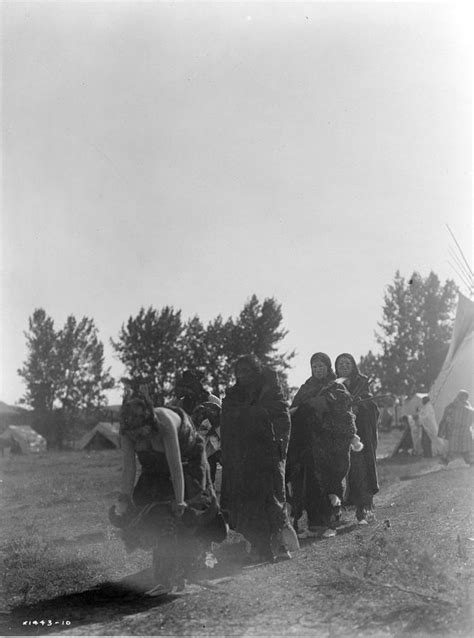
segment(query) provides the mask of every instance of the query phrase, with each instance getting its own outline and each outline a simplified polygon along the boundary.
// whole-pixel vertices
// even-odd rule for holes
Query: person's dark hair
[[[469,393],[465,390],[460,390],[457,395],[457,398],[463,401],[467,401],[469,398]]]
[[[120,413],[120,432],[122,434],[133,429],[131,418],[134,413],[139,409],[142,409],[144,413],[143,422],[139,427],[145,426],[156,427],[156,417],[154,413],[153,405],[149,397],[147,392],[139,389],[132,389],[131,392],[126,393],[123,400]]]

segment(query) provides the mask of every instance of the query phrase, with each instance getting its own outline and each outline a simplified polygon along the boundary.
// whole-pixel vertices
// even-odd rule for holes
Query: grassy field
[[[3,513],[0,534],[0,550],[6,565],[2,586],[2,607],[76,591],[103,581],[119,579],[150,566],[150,556],[144,552],[126,553],[117,531],[108,522],[108,510],[113,503],[118,489],[121,467],[121,452],[117,450],[88,452],[52,452],[36,455],[10,455],[0,458],[1,504]],[[380,452],[382,456],[389,453],[399,435],[398,430],[381,437]]]
[[[0,459],[2,522],[0,533],[0,549],[5,565],[2,592],[2,606],[35,600],[73,591],[105,580],[116,579],[148,566],[150,558],[144,553],[127,554],[114,528],[109,525],[107,511],[114,501],[121,470],[121,454],[118,450],[89,453],[81,452],[46,453],[39,455],[5,457]]]
[[[28,617],[41,614],[41,600],[53,611],[60,605],[64,616],[74,619],[74,632],[91,635],[156,635],[167,631],[158,628],[165,619],[172,635],[198,635],[204,607],[208,625],[204,635],[221,635],[224,617],[228,635],[242,635],[251,629],[261,636],[263,623],[275,623],[274,610],[285,606],[284,621],[290,634],[307,635],[308,613],[319,624],[324,610],[330,626],[339,627],[337,635],[345,636],[347,628],[357,626],[373,635],[398,635],[402,626],[414,628],[421,618],[424,630],[442,635],[463,635],[472,579],[472,470],[458,461],[444,473],[435,459],[415,459],[405,455],[379,464],[380,494],[376,499],[378,526],[346,533],[328,543],[308,541],[289,563],[274,565],[248,573],[239,569],[218,595],[205,589],[152,608],[153,603],[143,597],[129,601],[107,599],[103,607],[92,586],[119,580],[148,568],[152,560],[147,552],[126,553],[116,530],[108,523],[108,510],[115,500],[121,472],[121,451],[95,452],[51,452],[40,455],[0,457],[1,504],[0,548],[3,570],[0,612],[18,608],[20,614],[3,617],[13,628],[19,627],[29,605]],[[380,454],[389,455],[401,433],[397,431],[381,435]],[[389,540],[386,545],[384,519],[390,519]],[[77,593],[79,602],[56,597]],[[391,626],[390,633],[377,634],[382,626]],[[293,595],[288,607],[288,591]],[[225,548],[238,549],[238,543]],[[6,634],[19,634],[14,628]],[[412,589],[418,592],[413,600]]]

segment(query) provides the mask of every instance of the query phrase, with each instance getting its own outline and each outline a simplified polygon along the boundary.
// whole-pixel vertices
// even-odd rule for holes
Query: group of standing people
[[[290,410],[294,427],[290,445],[287,475],[296,522],[305,510],[307,517],[307,529],[301,535],[309,536],[321,526],[327,527],[325,536],[332,536],[343,503],[355,506],[356,520],[363,525],[367,523],[373,509],[373,497],[379,491],[376,463],[378,409],[371,397],[368,378],[360,373],[353,356],[345,352],[336,358],[334,371],[328,354],[318,352],[311,357],[311,376],[300,388],[294,398]],[[320,424],[324,424],[328,408],[328,390],[337,379],[342,382],[349,396],[349,403],[346,417],[352,418],[353,424],[352,438],[336,450],[331,447],[337,430],[332,423],[326,437],[320,435]],[[321,462],[326,455],[327,463]]]
[[[306,535],[322,527],[332,536],[343,502],[354,505],[358,522],[365,525],[373,506],[373,497],[378,490],[375,456],[377,443],[377,408],[372,399],[367,378],[360,374],[353,356],[345,353],[336,358],[334,373],[329,356],[319,352],[311,358],[311,376],[298,391],[289,408],[277,373],[251,355],[240,357],[234,366],[235,384],[227,389],[223,401],[206,391],[192,374],[186,373],[176,382],[176,404],[154,408],[145,386],[130,386],[124,398],[121,417],[123,464],[120,494],[110,513],[112,522],[122,528],[125,542],[130,546],[153,549],[156,589],[158,593],[183,585],[187,569],[199,553],[212,542],[223,542],[230,528],[242,534],[251,545],[252,559],[265,560],[291,557],[290,551],[298,547],[297,528],[306,510],[308,524]],[[221,498],[218,502],[214,485],[218,460],[222,466]],[[137,457],[141,466],[140,476],[135,483]]]

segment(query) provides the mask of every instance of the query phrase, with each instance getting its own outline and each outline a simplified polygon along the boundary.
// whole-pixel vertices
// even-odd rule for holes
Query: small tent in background
[[[9,405],[2,401],[0,401],[0,430],[4,431],[9,425],[15,425],[30,424],[31,422],[32,410],[27,410],[21,407]]]
[[[119,424],[117,423],[100,422],[90,431],[86,433],[79,443],[78,447],[81,451],[82,449],[91,450],[116,449],[120,447]]]
[[[32,453],[36,453],[46,451],[47,446],[46,439],[34,430],[29,425],[9,425],[5,431],[0,436],[1,440],[8,440],[10,443],[11,453],[21,453],[25,454]]]
[[[471,403],[474,399],[474,376],[473,372],[474,348],[474,302],[460,293],[458,302],[450,346],[442,368],[430,391],[430,399],[433,404],[438,424],[441,419],[445,408],[456,396],[459,390],[463,389],[469,392]]]

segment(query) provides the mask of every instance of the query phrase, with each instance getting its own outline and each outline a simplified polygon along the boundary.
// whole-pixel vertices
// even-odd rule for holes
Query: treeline
[[[150,308],[146,310],[142,308],[136,317],[130,317],[121,329],[117,340],[112,340],[112,345],[129,375],[143,377],[149,385],[155,405],[162,405],[171,395],[176,373],[188,369],[194,371],[205,385],[219,396],[232,379],[232,364],[240,355],[253,353],[265,363],[275,368],[284,380],[294,352],[280,354],[277,349],[287,332],[282,326],[283,317],[280,304],[272,297],[261,302],[253,294],[236,318],[225,319],[220,315],[205,326],[197,315],[183,322],[181,312],[167,306],[160,311]]]
[[[64,326],[59,329],[55,328],[53,319],[46,314],[45,310],[40,308],[35,310],[29,319],[28,330],[25,334],[27,345],[28,357],[17,373],[23,378],[26,390],[21,402],[33,409],[33,427],[47,439],[49,445],[62,447],[66,437],[74,435],[74,431],[86,427],[96,421],[102,406],[106,404],[105,392],[114,387],[115,382],[104,362],[104,347],[98,336],[98,332],[93,319],[85,317],[78,321],[72,314],[67,318]]]
[[[284,327],[281,305],[273,297],[261,301],[253,294],[237,316],[224,319],[221,314],[205,325],[197,315],[185,320],[181,311],[168,306],[161,309],[141,308],[136,316],[130,316],[111,343],[118,359],[122,362],[127,377],[139,377],[148,383],[155,405],[163,405],[171,398],[176,374],[186,369],[194,370],[205,386],[220,396],[232,380],[232,364],[240,355],[252,353],[277,370],[285,385],[294,352],[280,352],[281,342],[288,333]],[[84,429],[97,422],[106,406],[106,392],[116,384],[104,362],[104,350],[93,319],[85,317],[78,321],[72,314],[58,331],[44,309],[36,309],[29,320],[29,329],[26,333],[28,356],[19,372],[27,388],[22,402],[34,409],[34,425],[48,440],[51,445],[61,446],[66,436],[74,436],[74,431]],[[433,271],[426,278],[415,272],[407,280],[397,271],[393,281],[385,290],[382,316],[374,336],[380,352],[370,351],[359,360],[360,370],[373,379],[375,391],[408,396],[417,391],[428,391],[439,373],[449,345],[458,289],[452,279],[442,283]],[[315,326],[315,338],[309,349],[324,350],[326,325]]]
[[[124,366],[125,376],[133,378],[139,377],[147,381],[155,405],[162,405],[171,398],[176,375],[186,369],[194,371],[206,386],[221,395],[233,377],[232,364],[240,355],[252,353],[277,370],[285,383],[294,352],[280,353],[278,349],[287,332],[282,325],[283,319],[281,305],[272,297],[261,302],[254,294],[245,304],[238,316],[225,319],[220,315],[205,325],[197,315],[184,321],[181,311],[168,306],[161,309],[141,308],[136,316],[130,316],[120,329],[118,337],[110,340],[117,356]],[[50,445],[61,447],[65,438],[97,421],[106,404],[106,391],[117,385],[105,364],[103,344],[99,340],[93,319],[85,317],[79,321],[71,314],[63,327],[56,331],[53,319],[47,315],[44,309],[36,309],[29,319],[29,330],[25,333],[29,355],[18,373],[24,380],[26,389],[22,402],[34,409],[35,428],[46,437]]]

